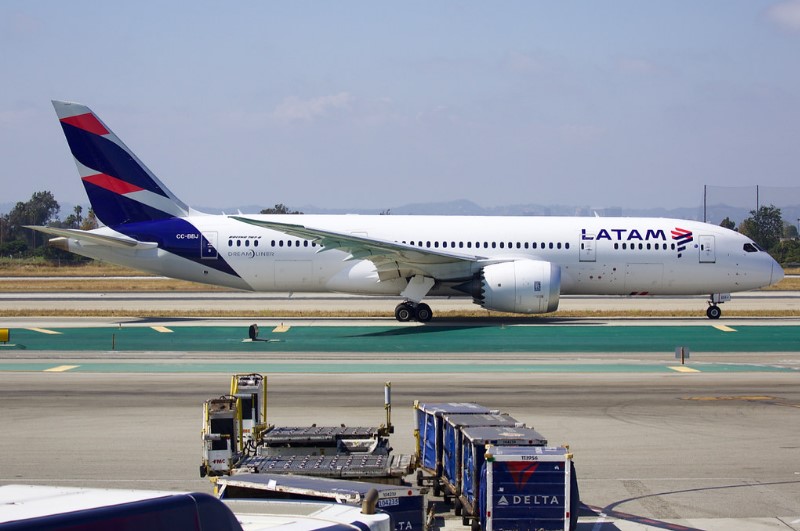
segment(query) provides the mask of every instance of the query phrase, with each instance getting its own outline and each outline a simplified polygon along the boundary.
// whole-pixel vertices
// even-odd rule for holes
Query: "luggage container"
[[[525,427],[522,423],[507,414],[450,414],[444,416],[444,427],[442,449],[442,485],[446,493],[458,496],[461,492],[461,469],[462,437],[461,430],[466,427]]]
[[[490,414],[499,412],[474,403],[422,403],[414,401],[415,452],[419,469],[417,476],[417,485],[421,486],[423,482],[423,471],[433,475],[433,483],[434,495],[440,495],[440,488],[439,484],[442,472],[442,465],[443,419],[445,415],[456,414]]]
[[[572,455],[566,447],[488,446],[481,472],[481,482],[479,498],[480,527],[486,531],[527,531],[531,530],[554,531],[575,531],[577,524],[579,496]]]
[[[374,503],[374,508],[389,515],[391,520],[391,528],[400,531],[423,531],[425,527],[425,497],[419,488],[404,486],[395,486],[377,483],[292,475],[264,474],[243,474],[219,479],[217,483],[217,494],[221,499],[228,500],[248,498],[329,501],[352,506],[363,507],[365,502],[369,504]],[[369,494],[372,490],[376,492],[377,496]]]
[[[470,521],[479,522],[479,496],[481,481],[481,468],[484,462],[486,451],[488,446],[500,447],[505,446],[547,446],[547,441],[540,433],[530,428],[492,427],[468,427],[462,429],[461,486],[461,492],[455,503],[457,511],[461,510],[464,526]]]

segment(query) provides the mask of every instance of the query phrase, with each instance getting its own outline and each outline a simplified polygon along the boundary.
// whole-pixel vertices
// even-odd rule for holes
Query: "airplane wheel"
[[[722,313],[720,308],[716,305],[713,305],[709,306],[706,313],[707,313],[707,317],[710,319],[719,319]]]
[[[432,318],[432,310],[426,303],[421,303],[416,307],[415,316],[418,322],[429,322]]]
[[[405,322],[409,321],[413,318],[414,314],[414,310],[409,304],[405,303],[400,303],[395,309],[395,316],[397,320],[401,322]]]

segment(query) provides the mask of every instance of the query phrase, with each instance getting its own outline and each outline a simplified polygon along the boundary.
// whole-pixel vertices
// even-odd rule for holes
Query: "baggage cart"
[[[422,403],[414,401],[414,419],[415,453],[419,470],[417,476],[417,485],[422,487],[425,472],[432,476],[433,492],[437,497],[440,493],[440,480],[442,472],[442,465],[443,419],[446,414],[489,414],[498,412],[475,403],[454,402],[446,403]]]
[[[486,531],[527,531],[531,530],[554,531],[575,531],[577,524],[579,496],[572,455],[566,447],[506,446],[502,447],[488,446],[482,467],[479,499],[480,527]]]
[[[507,414],[449,414],[444,416],[444,427],[442,449],[442,475],[441,480],[445,495],[450,494],[457,496],[461,493],[461,467],[462,437],[461,430],[466,427],[525,427],[522,423]]]
[[[461,484],[461,492],[456,501],[456,510],[461,510],[463,522],[467,525],[469,521],[479,521],[479,495],[481,483],[481,468],[484,462],[486,451],[488,446],[500,447],[505,446],[547,446],[547,440],[536,430],[528,428],[494,427],[468,427],[462,429]]]

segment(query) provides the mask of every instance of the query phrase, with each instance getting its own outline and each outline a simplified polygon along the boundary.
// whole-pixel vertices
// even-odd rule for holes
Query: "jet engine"
[[[466,291],[472,295],[475,303],[489,310],[530,314],[553,312],[558,308],[561,278],[561,270],[559,266],[549,262],[523,259],[495,264],[484,267],[478,277],[466,285],[461,286],[462,291]]]

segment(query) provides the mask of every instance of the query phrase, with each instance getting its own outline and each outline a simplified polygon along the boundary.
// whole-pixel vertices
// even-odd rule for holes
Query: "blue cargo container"
[[[376,509],[389,515],[392,529],[399,531],[425,531],[425,498],[420,489],[412,487],[296,475],[272,474],[242,474],[217,479],[218,496],[225,500],[258,498],[265,499],[321,500],[334,502],[352,506],[361,507],[370,490],[375,489],[378,494]]]
[[[506,414],[449,414],[444,417],[444,422],[442,466],[442,480],[446,491],[458,496],[461,492],[461,479],[462,429],[468,427],[524,427],[516,419]]]
[[[483,530],[488,531],[574,531],[576,527],[579,496],[572,457],[566,447],[548,447],[512,446],[498,447],[490,446],[487,450],[486,459],[482,467],[479,501],[480,523]]]
[[[474,517],[479,517],[479,496],[481,481],[481,468],[484,462],[487,446],[547,446],[547,440],[535,430],[530,428],[492,427],[468,427],[462,429],[461,488],[461,493],[456,502],[456,510],[462,510],[464,514]]]
[[[414,404],[415,420],[415,431],[417,464],[423,470],[433,475],[434,479],[434,494],[439,495],[439,487],[438,483],[442,473],[442,452],[444,416],[452,414],[490,414],[495,412],[487,408],[474,403],[419,403],[417,400]],[[421,471],[418,475],[418,486],[422,483]]]

